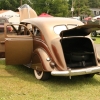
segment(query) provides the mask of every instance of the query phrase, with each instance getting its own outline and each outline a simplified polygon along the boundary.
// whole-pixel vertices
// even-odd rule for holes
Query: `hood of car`
[[[78,26],[72,29],[61,31],[60,36],[61,37],[75,36],[86,36],[90,34],[92,32],[96,30],[100,30],[100,25],[81,25],[83,26]]]

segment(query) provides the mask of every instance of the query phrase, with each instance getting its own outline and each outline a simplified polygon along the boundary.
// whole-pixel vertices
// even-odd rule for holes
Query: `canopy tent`
[[[39,17],[53,17],[53,16],[46,13],[43,13],[38,16]]]
[[[16,17],[11,17],[7,20],[10,20],[8,21],[14,24],[19,24],[20,22],[20,17],[18,17],[14,16]]]
[[[20,17],[18,12],[15,12],[11,10],[8,10],[0,14],[0,17],[3,17],[7,18],[10,23],[16,23],[16,24],[20,22]]]
[[[4,17],[8,18],[13,17],[19,17],[19,14],[13,11],[9,10],[5,12],[0,14],[0,17]]]

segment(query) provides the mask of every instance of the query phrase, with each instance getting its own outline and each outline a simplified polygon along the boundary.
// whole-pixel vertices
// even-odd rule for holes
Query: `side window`
[[[41,34],[40,30],[36,27],[34,27],[34,36],[41,36]]]
[[[0,19],[0,34],[4,33],[4,23],[6,23],[6,20],[4,19]]]
[[[7,33],[7,35],[13,35],[11,36],[15,35],[13,36],[18,35],[30,35],[30,31],[28,30],[26,26],[19,24],[20,25],[11,24],[13,25],[9,25],[6,27]]]
[[[26,27],[30,30],[32,30],[32,25],[31,24],[27,24]]]
[[[29,31],[29,32],[33,34],[32,27],[33,29],[32,25],[33,24],[27,23],[26,26]]]
[[[13,35],[11,34],[16,35],[17,35],[17,30],[15,30],[16,28],[16,26],[14,30],[14,26],[10,25],[7,25],[6,29],[7,35]]]

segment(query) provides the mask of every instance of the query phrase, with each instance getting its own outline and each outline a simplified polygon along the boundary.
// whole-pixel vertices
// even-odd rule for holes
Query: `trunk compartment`
[[[97,65],[96,62],[95,54],[93,46],[91,40],[89,38],[81,37],[75,37],[73,38],[64,38],[60,41],[62,46],[63,51],[65,59],[65,60],[67,67],[75,69],[77,68],[81,68],[95,66]]]

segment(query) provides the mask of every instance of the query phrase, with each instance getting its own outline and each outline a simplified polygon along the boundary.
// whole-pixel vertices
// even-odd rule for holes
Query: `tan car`
[[[21,21],[20,25],[16,28],[16,25],[11,25],[13,29],[12,32],[7,32],[5,27],[5,35],[4,33],[5,41],[1,40],[1,44],[3,47],[4,53],[5,51],[6,64],[15,65],[25,65],[30,68],[34,69],[34,73],[36,78],[40,80],[47,80],[51,75],[54,76],[69,76],[71,79],[71,76],[83,75],[91,77],[95,74],[100,72],[100,68],[98,59],[97,55],[93,41],[90,36],[90,32],[97,28],[100,28],[99,24],[95,26],[91,25],[84,25],[82,22],[75,19],[69,18],[53,17],[51,18],[35,18],[25,19]]]

